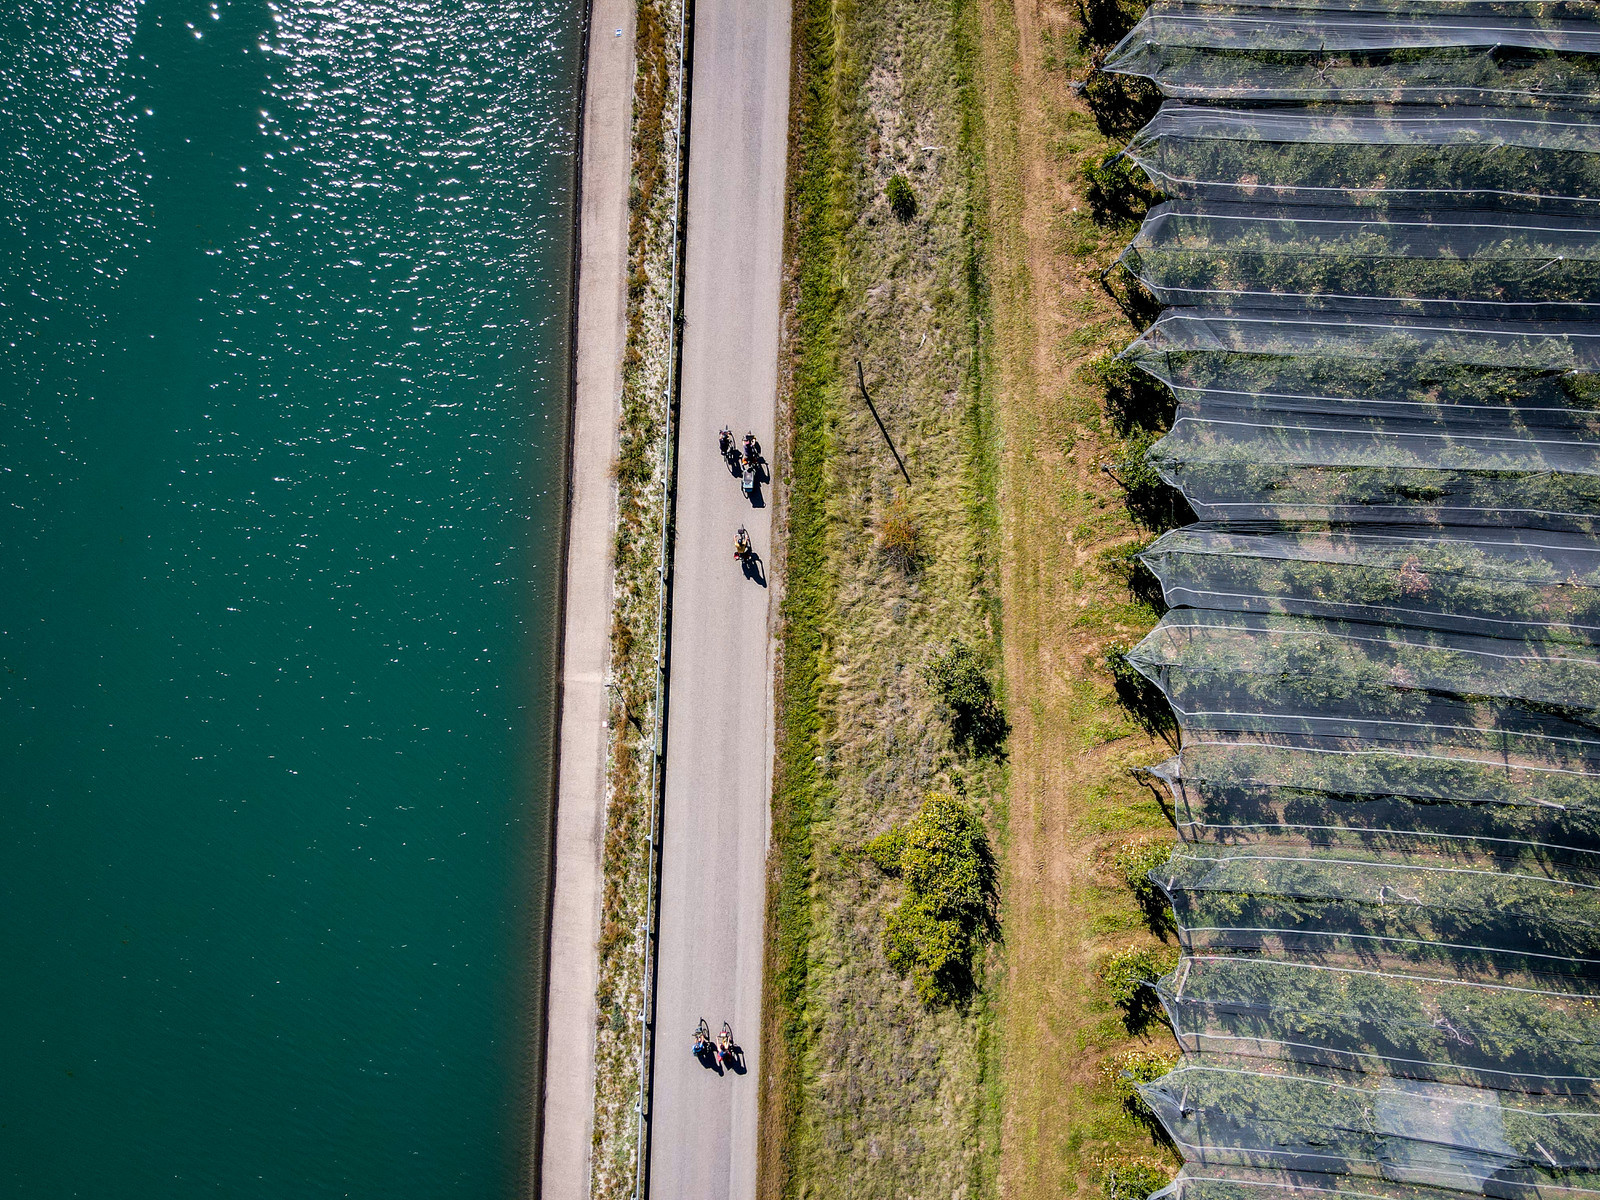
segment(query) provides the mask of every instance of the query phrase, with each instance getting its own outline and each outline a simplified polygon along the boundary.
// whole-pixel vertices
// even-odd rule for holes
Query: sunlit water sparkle
[[[0,17],[0,901],[0,1192],[21,1197],[494,1196],[513,1194],[525,1169],[542,945],[559,536],[565,441],[573,149],[580,3],[21,0]]]

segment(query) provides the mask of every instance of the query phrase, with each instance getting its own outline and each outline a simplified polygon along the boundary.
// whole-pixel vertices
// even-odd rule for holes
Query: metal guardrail
[[[663,521],[658,568],[659,583],[655,694],[651,760],[649,829],[646,844],[648,858],[642,1000],[639,1049],[640,1083],[637,1104],[637,1160],[633,1200],[643,1200],[647,1197],[653,1069],[656,954],[657,950],[659,831],[664,799],[664,767],[670,635],[671,547],[673,533],[677,426],[675,419],[681,347],[680,314],[683,289],[683,222],[688,144],[689,49],[694,0],[681,0],[678,64],[677,128],[672,226],[671,291],[667,329],[669,354],[665,398],[665,426],[661,452]]]

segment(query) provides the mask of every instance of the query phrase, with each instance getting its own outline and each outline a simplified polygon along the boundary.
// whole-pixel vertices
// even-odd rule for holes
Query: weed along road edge
[[[790,18],[787,0],[697,0],[694,15],[673,593],[648,1192],[661,1200],[747,1200],[755,1195],[765,875],[773,751],[773,481],[761,482],[753,504],[718,453],[717,432],[726,423],[738,438],[753,430],[769,461],[774,455],[790,54]],[[702,1016],[715,1034],[726,1020],[743,1052],[730,1070],[705,1066],[691,1055],[691,1033]],[[758,561],[743,569],[732,553],[739,526],[747,527]]]

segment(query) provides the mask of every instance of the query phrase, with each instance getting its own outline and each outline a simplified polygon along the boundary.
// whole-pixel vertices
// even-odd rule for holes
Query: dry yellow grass
[[[980,369],[981,277],[973,271],[982,207],[964,80],[970,79],[971,9],[909,0],[799,5],[803,78],[797,139],[806,150],[796,187],[793,415],[789,588],[782,691],[785,701],[776,824],[780,878],[775,894],[772,1022],[784,1034],[767,1058],[784,1076],[768,1095],[762,1194],[837,1196],[976,1195],[992,1190],[993,1129],[985,1102],[991,1016],[981,991],[967,1006],[927,1009],[887,962],[882,935],[902,889],[860,853],[867,840],[909,817],[931,789],[963,795],[1000,826],[1002,764],[955,748],[923,669],[954,638],[979,649],[993,663],[998,595],[993,556],[990,401]],[[912,478],[908,486],[857,388],[856,359]],[[915,192],[916,210],[907,220],[893,212],[885,191],[898,173]]]
[[[591,1197],[606,1200],[632,1194],[638,1167],[637,1101],[641,1075],[639,1014],[642,1009],[649,852],[645,843],[657,781],[651,768],[655,715],[655,658],[659,637],[661,534],[666,517],[663,478],[667,417],[665,399],[671,343],[672,251],[679,73],[676,49],[683,12],[681,0],[639,0],[636,29],[627,328],[616,475],[618,523],[615,530],[606,821],[603,861],[602,924],[598,945],[597,1015]]]
[[[1097,957],[1132,942],[1153,940],[1134,901],[1109,868],[1110,853],[1134,830],[1171,836],[1157,803],[1126,771],[1170,752],[1127,719],[1102,664],[1107,646],[1141,637],[1157,617],[1108,565],[1108,551],[1149,537],[1130,517],[1119,488],[1099,468],[1123,443],[1089,363],[1126,343],[1136,332],[1097,283],[1132,228],[1095,223],[1083,170],[1121,147],[1102,133],[1069,82],[1083,76],[1088,49],[1074,10],[1055,0],[981,0],[992,234],[990,262],[1001,460],[1003,646],[1014,728],[1003,880],[1005,956],[997,1010],[1003,1092],[1000,1194],[1008,1198],[1057,1197],[1093,1188],[1106,1161],[1138,1157],[1176,1167],[1177,1159],[1122,1103],[1101,1064],[1132,1047],[1171,1048],[1170,1036],[1160,1026],[1132,1036],[1093,972]]]
[[[1081,169],[1115,149],[1068,86],[1087,54],[1067,9],[1054,3],[994,0],[815,0],[797,5],[796,155],[792,165],[789,443],[791,565],[782,675],[761,1193],[765,1196],[1056,1196],[1094,1189],[1110,1161],[1176,1162],[1105,1070],[1114,1055],[1171,1048],[1159,1030],[1131,1030],[1093,971],[1102,954],[1156,939],[1111,861],[1130,837],[1170,837],[1158,804],[1125,770],[1167,753],[1120,708],[1102,661],[1108,644],[1137,639],[1156,619],[1117,572],[1114,552],[1147,538],[1100,465],[1140,431],[1106,417],[1099,373],[1083,369],[1134,332],[1095,281],[1131,231],[1094,220]],[[978,990],[963,1008],[926,1010],[886,965],[881,930],[900,890],[860,853],[867,840],[904,819],[931,787],[962,792],[981,807],[1002,858],[1002,936],[977,965]],[[997,658],[1013,729],[1009,761],[958,752],[939,719],[921,667],[956,637]],[[907,488],[855,388],[856,357],[913,476]],[[916,190],[917,216],[899,221],[882,193],[897,172]]]

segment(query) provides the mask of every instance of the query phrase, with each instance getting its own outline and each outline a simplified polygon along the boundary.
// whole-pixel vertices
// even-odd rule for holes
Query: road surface
[[[748,504],[717,452],[717,432],[725,422],[740,436],[753,429],[769,457],[774,443],[790,52],[789,0],[696,0],[694,14],[681,405],[658,960],[650,1189],[655,1200],[748,1200],[754,1198],[766,856],[773,739],[772,638],[774,616],[770,482],[760,489],[761,506]],[[690,1054],[691,1031],[702,1016],[715,1032],[727,1020],[743,1050],[743,1072],[705,1069]],[[731,551],[739,525],[747,526],[761,563],[754,579],[743,574]]]
[[[546,1031],[594,1030],[605,814],[607,700],[604,679],[609,647],[615,488],[611,472],[616,453],[625,333],[630,136],[633,81],[634,0],[592,0],[583,130],[576,365],[561,689],[562,694],[547,1017]],[[583,1052],[562,1051],[547,1034],[541,1163],[537,1177],[543,1196],[588,1196],[594,1100],[594,1049],[592,1037],[583,1038]]]

